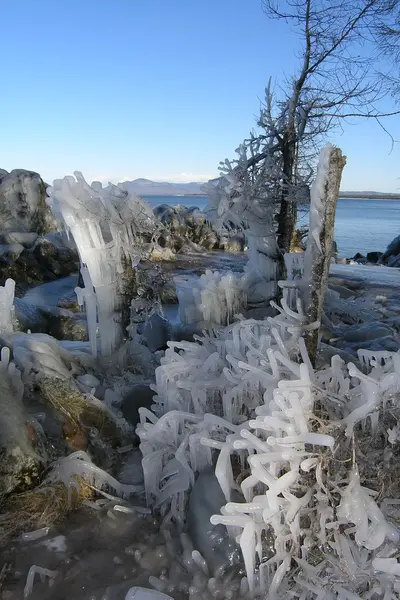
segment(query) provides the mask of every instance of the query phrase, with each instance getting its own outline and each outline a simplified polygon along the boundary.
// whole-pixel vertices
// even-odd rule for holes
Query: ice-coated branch
[[[310,225],[304,264],[303,296],[306,315],[309,323],[321,321],[323,305],[327,284],[331,258],[337,200],[339,192],[342,173],[346,160],[339,148],[328,145],[321,152],[316,177],[311,190]],[[305,340],[310,360],[315,363],[318,341],[318,329],[305,333]]]
[[[277,295],[277,281],[280,275],[281,257],[277,244],[274,220],[277,181],[280,176],[279,166],[272,155],[256,173],[251,173],[247,167],[249,158],[246,146],[242,145],[237,150],[238,158],[234,161],[226,160],[220,167],[221,175],[219,179],[209,181],[203,188],[209,197],[208,216],[218,227],[238,227],[242,229],[246,238],[248,261],[245,270],[246,279],[245,284],[249,304],[254,305],[265,304]]]

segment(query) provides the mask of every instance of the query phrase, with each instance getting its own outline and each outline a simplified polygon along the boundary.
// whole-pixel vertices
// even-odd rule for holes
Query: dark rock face
[[[373,263],[378,263],[378,262],[383,255],[383,253],[378,251],[372,251],[374,252],[369,252],[366,257],[368,262]]]
[[[34,172],[21,169],[17,169],[8,173],[4,172],[0,172],[0,219],[2,231],[33,232],[43,235],[51,231],[56,231],[56,223],[49,208],[46,203],[46,185],[38,174]]]
[[[400,268],[400,234],[389,244],[384,254],[380,257],[380,262],[388,266]]]
[[[139,408],[144,407],[150,409],[153,403],[153,397],[155,393],[148,385],[142,384],[138,384],[131,388],[124,396],[121,406],[121,410],[125,419],[131,424],[135,426],[139,423]]]
[[[32,237],[36,234],[0,234],[0,260],[0,285],[4,285],[6,278],[13,278],[22,290],[25,287],[54,280],[75,273],[79,270],[79,259],[76,249],[67,239],[65,235],[60,233],[51,233],[43,237]],[[19,239],[21,242],[12,242],[12,239]],[[30,236],[31,246],[26,236]]]
[[[244,244],[244,237],[240,234],[234,231],[231,236],[228,232],[222,233],[216,232],[206,218],[205,214],[196,207],[192,207],[161,205],[154,208],[154,214],[164,227],[164,231],[158,240],[161,247],[168,247],[178,252],[183,250],[192,244],[196,245],[207,250],[219,249],[236,252],[243,250]]]

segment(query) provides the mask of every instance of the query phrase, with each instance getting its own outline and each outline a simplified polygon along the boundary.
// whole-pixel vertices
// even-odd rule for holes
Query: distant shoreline
[[[360,199],[360,200],[364,199],[387,200],[400,200],[400,194],[396,194],[386,193],[388,194],[380,193],[356,192],[339,192],[339,198],[344,199]]]
[[[380,193],[373,194],[354,192],[339,192],[339,199],[351,199],[368,200],[372,199],[379,200],[400,200],[400,195],[394,194],[378,194]],[[141,195],[144,197],[182,197],[207,197],[207,194],[195,193],[189,194],[151,194]]]

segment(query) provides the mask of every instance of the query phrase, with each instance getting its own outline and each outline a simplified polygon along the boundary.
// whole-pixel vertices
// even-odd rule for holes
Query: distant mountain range
[[[124,186],[133,191],[138,195],[161,196],[192,195],[205,195],[201,188],[204,184],[199,182],[183,183],[159,182],[155,182],[144,178],[140,178],[129,182],[124,182]]]
[[[183,183],[159,182],[155,182],[144,178],[140,178],[132,181],[124,182],[124,186],[141,196],[180,196],[205,195],[202,189],[203,183],[199,182]],[[353,199],[361,198],[374,199],[400,199],[400,194],[395,194],[370,191],[344,191],[339,193],[339,197]]]

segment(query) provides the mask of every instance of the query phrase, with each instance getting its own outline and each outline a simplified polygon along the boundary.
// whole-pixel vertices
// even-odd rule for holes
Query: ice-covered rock
[[[380,262],[387,265],[387,266],[400,268],[400,235],[391,241],[386,250],[384,254],[380,257]]]
[[[0,244],[0,283],[11,277],[17,282],[18,287],[23,289],[29,286],[54,280],[77,272],[79,268],[79,261],[77,252],[64,233],[50,233],[43,237],[39,237],[32,233],[17,234],[11,233],[0,236],[5,243]]]
[[[368,252],[366,256],[368,262],[371,263],[378,263],[380,259],[383,255],[383,253],[378,251],[370,251],[372,252]]]
[[[38,473],[38,465],[41,459],[38,455],[38,450],[33,447],[32,433],[34,438],[34,429],[30,431],[28,427],[28,416],[25,410],[22,400],[24,389],[20,373],[13,363],[9,361],[10,353],[8,348],[2,348],[0,362],[0,497],[11,492],[16,488],[28,485]]]
[[[2,231],[21,232],[35,232],[41,235],[56,229],[55,221],[49,209],[46,204],[46,188],[45,184],[38,173],[21,169],[17,169],[7,173],[0,173],[0,227]]]
[[[223,231],[218,233],[216,230],[206,218],[206,215],[196,207],[172,206],[164,204],[154,208],[154,214],[160,221],[165,228],[160,237],[160,243],[176,251],[187,251],[188,245],[195,244],[192,249],[198,246],[207,250],[218,249],[237,252],[243,250],[244,244],[244,238],[234,230],[233,232]]]

